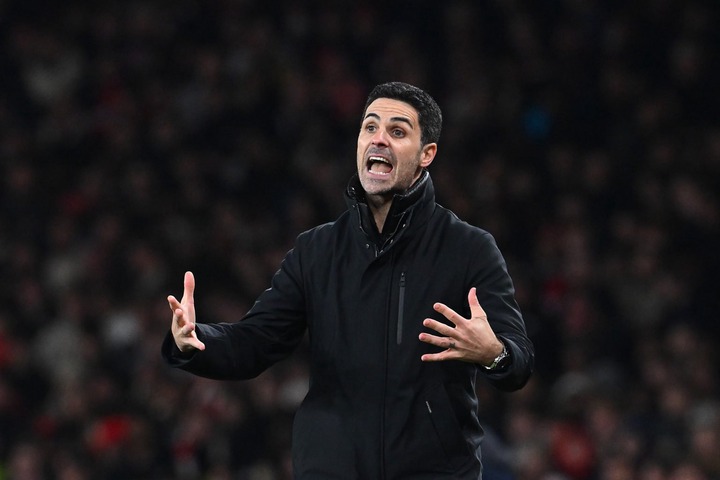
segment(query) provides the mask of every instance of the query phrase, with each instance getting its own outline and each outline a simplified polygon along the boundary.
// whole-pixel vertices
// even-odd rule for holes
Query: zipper
[[[406,284],[405,272],[403,271],[400,276],[399,287],[398,311],[397,322],[397,336],[396,340],[398,345],[402,344],[402,338],[404,318],[404,304]]]

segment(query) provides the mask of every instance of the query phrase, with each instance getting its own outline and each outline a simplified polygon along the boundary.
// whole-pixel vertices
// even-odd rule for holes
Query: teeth
[[[374,156],[370,156],[372,157],[369,157],[369,161],[376,162],[389,163],[387,160],[381,157]]]

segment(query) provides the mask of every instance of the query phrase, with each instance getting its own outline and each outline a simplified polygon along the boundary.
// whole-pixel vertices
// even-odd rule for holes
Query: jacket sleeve
[[[225,380],[241,380],[255,377],[272,365],[290,355],[301,341],[306,329],[306,313],[299,252],[295,248],[288,253],[272,279],[270,287],[261,294],[247,314],[237,323],[196,323],[197,336],[206,346],[205,351],[196,351],[187,357],[178,350],[170,333],[166,335],[161,348],[162,356],[169,365],[203,377]]]
[[[486,313],[491,327],[499,339],[506,345],[512,361],[508,368],[500,372],[486,372],[480,368],[491,384],[503,391],[513,391],[521,388],[526,384],[534,369],[534,347],[527,334],[522,314],[514,296],[515,290],[504,259],[493,237],[486,231],[479,245],[480,251],[477,257],[479,262],[471,273],[473,285],[477,287],[478,300]]]

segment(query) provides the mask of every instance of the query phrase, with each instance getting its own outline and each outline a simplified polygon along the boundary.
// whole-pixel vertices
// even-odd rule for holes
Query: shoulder
[[[459,218],[455,213],[448,209],[438,205],[428,234],[438,236],[439,247],[445,255],[454,256],[459,256],[469,265],[480,265],[485,266],[496,263],[503,264],[504,260],[503,255],[492,233],[487,230]]]
[[[318,225],[299,234],[296,241],[296,247],[308,247],[314,245],[325,245],[343,236],[347,235],[347,227],[349,219],[349,212],[345,212],[334,221]]]
[[[442,228],[445,233],[463,241],[469,240],[486,244],[496,244],[495,239],[491,233],[481,227],[471,224],[457,216],[454,212],[447,208],[437,204],[434,217],[435,227]]]

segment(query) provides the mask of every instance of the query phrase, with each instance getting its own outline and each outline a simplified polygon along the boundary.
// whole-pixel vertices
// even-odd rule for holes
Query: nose
[[[385,146],[389,143],[387,143],[387,139],[386,132],[382,129],[378,128],[374,133],[371,138],[371,143],[374,145],[381,145]]]

